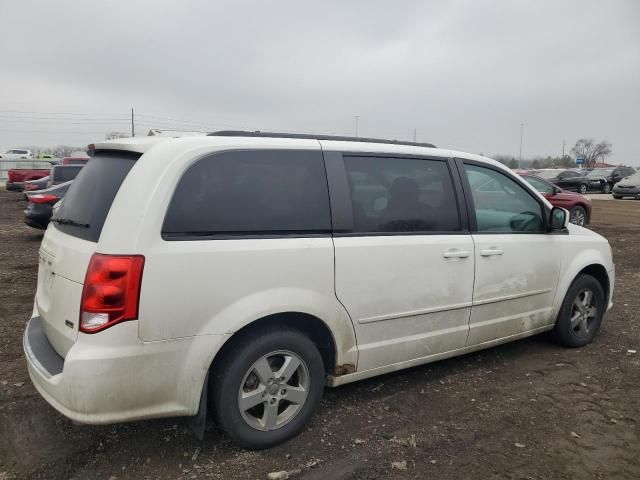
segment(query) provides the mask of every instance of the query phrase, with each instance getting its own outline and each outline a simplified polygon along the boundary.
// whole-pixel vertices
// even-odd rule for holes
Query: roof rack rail
[[[234,130],[224,130],[209,133],[208,136],[250,137],[277,138],[311,139],[322,140],[359,142],[415,146],[431,148],[437,148],[432,143],[425,143],[373,138],[328,135],[310,134],[272,132]]]

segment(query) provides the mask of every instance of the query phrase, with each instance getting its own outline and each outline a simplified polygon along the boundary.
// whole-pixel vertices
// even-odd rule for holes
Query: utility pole
[[[355,137],[358,138],[358,131],[359,115],[355,115]]]
[[[566,142],[567,141],[563,140],[562,152],[562,156],[563,160],[565,156],[565,146]]]
[[[521,123],[520,125],[521,129],[520,136],[520,144],[519,155],[518,168],[521,168],[522,156],[522,149],[523,135],[523,131],[524,123]]]
[[[134,119],[134,110],[135,109],[131,108],[131,136],[134,137],[135,137]]]
[[[413,142],[416,143],[417,134],[417,130],[418,129],[414,128],[413,137]]]

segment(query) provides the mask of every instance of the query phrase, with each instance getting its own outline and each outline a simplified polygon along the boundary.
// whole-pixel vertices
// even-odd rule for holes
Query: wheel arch
[[[599,264],[592,264],[585,267],[578,273],[574,279],[581,274],[587,274],[595,278],[601,285],[605,293],[605,299],[609,300],[610,286],[610,281],[608,273],[606,269],[603,265]]]
[[[603,263],[596,261],[591,261],[580,264],[570,270],[571,272],[564,276],[560,281],[558,291],[554,303],[554,311],[553,315],[554,323],[569,289],[579,275],[583,274],[587,274],[592,276],[598,280],[602,286],[605,293],[607,304],[610,300],[611,291],[612,287],[609,273]]]
[[[213,368],[217,361],[230,352],[236,344],[244,339],[254,331],[267,328],[286,327],[297,330],[308,336],[318,348],[324,361],[326,372],[331,373],[335,370],[337,355],[337,347],[335,338],[333,333],[327,324],[316,316],[307,313],[292,311],[288,311],[265,316],[248,323],[232,334],[213,357],[210,368]]]

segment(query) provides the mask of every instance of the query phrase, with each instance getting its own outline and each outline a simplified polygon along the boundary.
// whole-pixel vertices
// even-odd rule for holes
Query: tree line
[[[591,168],[604,161],[612,152],[612,144],[605,140],[596,143],[594,139],[580,138],[570,151],[573,155],[540,157],[529,159],[523,159],[520,164],[520,168],[531,168],[535,169],[550,168],[568,168],[576,166],[576,157],[584,158],[584,166]],[[497,154],[492,157],[507,166],[514,169],[519,167],[519,162],[515,157],[506,155]]]

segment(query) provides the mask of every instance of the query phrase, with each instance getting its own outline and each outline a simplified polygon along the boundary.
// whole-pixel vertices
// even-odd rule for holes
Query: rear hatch
[[[38,281],[35,302],[47,336],[55,350],[64,358],[77,339],[79,323],[79,312],[84,280],[91,256],[96,251],[102,228],[112,203],[124,179],[141,154],[118,151],[103,151],[96,154],[80,172],[69,188],[64,198],[55,208],[51,223],[44,236],[39,253]]]

